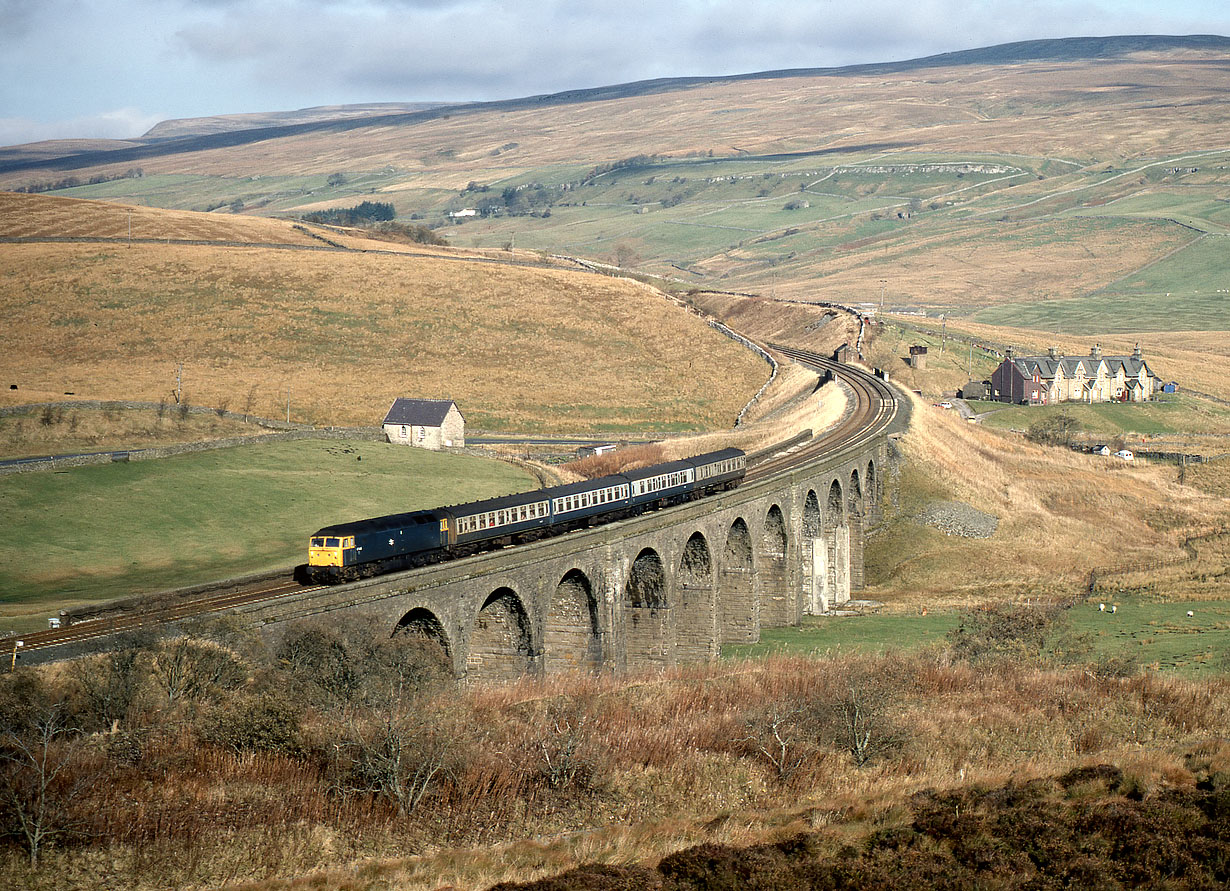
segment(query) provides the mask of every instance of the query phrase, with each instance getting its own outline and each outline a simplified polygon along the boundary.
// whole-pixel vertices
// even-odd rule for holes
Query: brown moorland
[[[755,225],[717,253],[691,255],[706,285],[766,288],[771,282],[780,296],[872,299],[886,279],[892,292],[932,306],[981,305],[1084,293],[1140,267],[1196,236],[1181,220],[1125,213],[1109,227],[1103,219],[1073,219],[1064,214],[1095,211],[1134,195],[1216,196],[1225,185],[1224,163],[1167,186],[1150,177],[1165,168],[1201,164],[1202,154],[1225,150],[1223,102],[1228,63],[1223,51],[1210,47],[1128,52],[1106,58],[1026,61],[762,77],[705,83],[667,92],[574,103],[535,103],[532,107],[467,110],[417,122],[295,134],[248,145],[150,157],[140,161],[146,176],[276,177],[381,171],[375,197],[395,203],[401,212],[438,208],[472,183],[515,183],[538,176],[548,183],[583,177],[596,166],[636,156],[706,160],[771,157],[792,170],[804,162],[790,153],[816,153],[813,191],[821,192],[837,166],[924,165],[929,161],[1010,163],[1015,159],[1020,169],[973,185],[956,180],[913,194],[921,212],[889,232],[864,226],[874,203],[852,205],[849,212],[792,227],[777,254],[758,251],[756,234],[780,237],[786,229],[761,232]],[[470,223],[449,232],[459,244],[509,238],[554,224],[523,217],[510,222]],[[594,246],[604,253],[623,231],[634,241],[642,222],[632,207]],[[893,209],[905,209],[906,202],[869,179],[858,194]],[[351,203],[359,196],[309,197],[289,211]],[[645,268],[674,275],[667,258],[651,249],[657,230],[641,241],[651,246]],[[46,170],[0,176],[9,187],[48,178]],[[106,163],[78,174],[123,172]],[[783,201],[778,194],[744,202]]]
[[[646,864],[701,843],[740,846],[819,832],[837,848],[910,826],[913,797],[929,789],[957,797],[955,819],[969,818],[980,789],[1008,785],[1021,789],[1070,770],[1110,764],[1120,800],[1161,803],[1174,793],[1204,789],[1225,796],[1230,758],[1223,732],[1230,715],[1230,693],[1224,678],[1195,681],[1151,674],[1129,677],[1056,654],[1040,639],[1005,638],[997,644],[968,631],[930,652],[906,656],[781,658],[693,667],[644,678],[570,677],[434,694],[420,673],[415,694],[390,695],[386,680],[399,669],[412,677],[423,667],[388,661],[392,648],[358,646],[365,625],[337,621],[302,624],[273,653],[225,628],[203,627],[199,639],[170,639],[57,668],[0,676],[0,698],[14,721],[14,741],[30,738],[53,701],[58,720],[89,732],[54,734],[51,761],[63,782],[52,788],[40,826],[56,830],[39,846],[37,868],[21,841],[0,851],[0,877],[11,887],[201,887],[395,889],[485,888],[499,881],[536,879],[587,863]],[[1049,856],[1036,864],[1044,874],[1073,840],[1055,838],[1055,825],[1046,826]],[[1051,614],[1028,610],[1018,616],[1053,631]],[[1198,811],[1182,823],[1198,838],[1206,833]],[[1097,770],[1070,797],[1088,801]],[[858,708],[854,744],[847,719]],[[977,824],[968,824],[967,843],[977,841]],[[1153,861],[1162,874],[1174,858]]]
[[[1015,154],[1030,157],[1118,159],[1222,147],[1224,55],[1216,49],[1174,49],[1163,52],[1136,52],[1108,59],[961,65],[869,74],[861,71],[718,81],[664,93],[608,99],[592,103],[537,103],[528,108],[463,111],[407,125],[379,124],[338,133],[325,130],[291,135],[235,148],[183,151],[141,160],[145,174],[188,173],[227,176],[328,173],[339,167],[338,143],[345,140],[344,167],[369,171],[387,166],[418,175],[415,186],[459,190],[473,177],[492,182],[531,168],[563,163],[593,164],[637,154],[728,153],[766,154],[827,148],[857,151],[869,144],[891,151]],[[43,177],[42,172],[6,174],[0,182],[11,186]],[[1151,99],[1166,94],[1170,104],[1159,107]]]
[[[177,365],[182,362],[184,395],[190,402],[275,417],[284,415],[289,397],[291,419],[319,424],[374,424],[397,395],[458,399],[472,426],[489,429],[586,431],[726,428],[769,375],[765,363],[643,284],[585,273],[476,263],[442,257],[172,244],[10,244],[0,251],[0,302],[11,332],[0,367],[6,402],[32,402],[64,397],[165,400],[175,388]],[[30,217],[46,208],[49,219],[35,230],[87,231],[112,232],[125,216],[114,207],[81,201],[71,224],[62,201],[10,196]],[[202,218],[200,226],[217,239],[235,218]],[[171,225],[186,234],[197,215],[175,214]],[[243,225],[290,228],[284,224],[252,219]]]

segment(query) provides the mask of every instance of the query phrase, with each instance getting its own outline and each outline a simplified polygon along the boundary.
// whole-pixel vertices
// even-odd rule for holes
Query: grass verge
[[[508,464],[467,456],[437,453],[372,442],[329,442],[312,440],[225,449],[152,461],[84,467],[61,472],[20,474],[0,478],[0,508],[5,518],[5,533],[0,538],[0,621],[20,630],[33,626],[34,616],[86,601],[96,601],[301,563],[308,535],[323,524],[525,490],[532,479]]]

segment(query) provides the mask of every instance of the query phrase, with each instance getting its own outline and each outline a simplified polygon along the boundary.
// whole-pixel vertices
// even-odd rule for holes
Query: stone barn
[[[453,400],[438,400],[397,398],[387,413],[382,425],[389,442],[437,450],[444,448],[464,446],[464,419]]]

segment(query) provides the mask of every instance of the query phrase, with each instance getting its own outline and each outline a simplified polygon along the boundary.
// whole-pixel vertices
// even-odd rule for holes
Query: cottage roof
[[[1117,369],[1122,367],[1126,377],[1137,377],[1142,367],[1147,369],[1147,363],[1140,356],[1103,356],[1096,360],[1091,357],[1068,357],[1028,356],[1026,357],[1015,357],[1011,360],[1025,378],[1032,377],[1035,369],[1039,372],[1039,377],[1045,381],[1054,380],[1058,371],[1062,370],[1064,378],[1071,378],[1077,376],[1078,368],[1083,368],[1085,377],[1095,377],[1097,372],[1098,362],[1106,363],[1108,374],[1114,375]]]
[[[451,400],[438,400],[399,398],[395,400],[382,423],[386,425],[407,425],[437,427],[442,424],[449,411],[456,404]]]

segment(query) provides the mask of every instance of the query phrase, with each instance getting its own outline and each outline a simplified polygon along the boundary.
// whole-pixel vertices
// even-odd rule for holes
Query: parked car
[[[1129,462],[1134,460],[1134,455],[1130,450],[1122,449],[1114,453],[1116,457]]]

